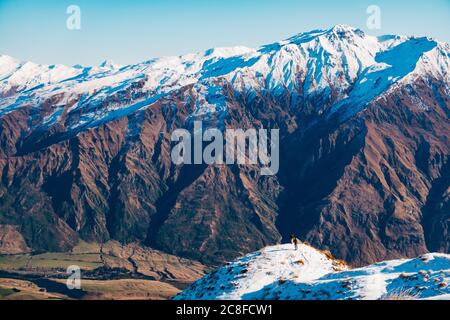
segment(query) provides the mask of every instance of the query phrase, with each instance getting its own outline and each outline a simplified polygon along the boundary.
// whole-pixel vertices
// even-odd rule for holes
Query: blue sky
[[[107,58],[121,64],[137,63],[155,57],[201,51],[212,47],[242,45],[253,47],[284,39],[298,33],[319,28],[327,28],[338,23],[348,24],[362,29],[373,35],[392,33],[410,35],[428,35],[450,43],[450,0],[432,0],[428,1],[410,0],[307,1],[301,0],[157,0],[129,0],[125,1],[109,0],[0,0],[0,54],[7,54],[20,59],[50,64],[54,63],[96,65]],[[73,3],[81,8],[81,30],[70,31],[66,27],[66,8]],[[381,9],[381,30],[367,30],[366,25],[367,16],[366,9],[369,5],[378,5]]]

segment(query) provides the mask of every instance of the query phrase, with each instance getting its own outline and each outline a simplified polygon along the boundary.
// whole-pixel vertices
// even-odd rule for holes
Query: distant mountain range
[[[397,36],[372,37],[350,26],[338,25],[328,30],[315,30],[255,49],[240,47],[211,49],[201,53],[154,59],[134,65],[122,66],[106,61],[97,67],[45,65],[19,61],[8,56],[0,56],[0,253],[70,250],[81,239],[92,242],[115,240],[125,243],[134,242],[180,256],[216,264],[278,242],[292,233],[356,266],[392,258],[414,257],[429,251],[450,252],[449,164],[450,108],[450,45],[433,39]],[[172,164],[170,135],[177,128],[192,129],[193,120],[202,120],[205,126],[223,128],[279,128],[281,137],[280,170],[276,176],[260,176],[256,166],[235,165],[219,166]]]

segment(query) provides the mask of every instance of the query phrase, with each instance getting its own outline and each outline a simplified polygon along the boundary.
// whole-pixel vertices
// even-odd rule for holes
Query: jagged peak
[[[353,27],[345,24],[337,24],[335,25],[329,29],[328,28],[328,32],[350,32],[361,31],[360,29],[356,28]]]
[[[120,65],[116,64],[110,59],[106,59],[101,63],[99,64],[99,68],[112,69],[116,69],[120,68]]]
[[[324,38],[328,39],[337,38],[341,40],[354,37],[363,39],[367,36],[361,29],[355,28],[351,26],[343,24],[339,24],[327,29],[317,29],[307,32],[300,33],[289,38],[284,42],[299,44],[303,43],[307,43],[315,40]]]

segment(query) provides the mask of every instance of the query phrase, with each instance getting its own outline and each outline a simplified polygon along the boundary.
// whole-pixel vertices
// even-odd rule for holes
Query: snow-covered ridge
[[[133,65],[119,66],[110,61],[106,61],[97,67],[71,67],[59,65],[41,65],[30,62],[21,62],[7,56],[0,56],[0,116],[24,106],[38,107],[53,97],[58,97],[58,107],[63,108],[69,104],[73,105],[67,113],[69,119],[71,112],[85,111],[79,123],[67,125],[72,128],[82,125],[95,125],[111,118],[111,111],[123,115],[140,108],[146,108],[159,99],[186,86],[192,86],[196,101],[195,115],[227,111],[226,99],[219,99],[223,89],[217,84],[219,79],[229,82],[237,93],[252,99],[258,91],[280,96],[289,91],[292,96],[306,99],[319,96],[328,97],[333,95],[336,103],[332,110],[337,110],[352,103],[361,107],[384,92],[393,84],[403,80],[407,81],[409,75],[430,75],[442,77],[449,84],[450,51],[447,44],[440,43],[432,39],[395,36],[372,37],[357,29],[343,25],[338,25],[333,28],[302,33],[285,40],[253,49],[244,47],[216,48],[199,53],[153,59]],[[138,101],[125,101],[104,106],[105,99],[130,89],[140,90]],[[62,111],[56,108],[53,114],[46,115],[45,125],[49,126],[61,120]],[[350,113],[360,110],[350,108]],[[94,108],[101,105],[101,111]],[[186,96],[186,103],[191,98]]]
[[[429,253],[415,259],[402,259],[382,262],[365,267],[354,269],[350,269],[340,261],[334,259],[327,254],[304,244],[300,245],[297,251],[291,244],[284,244],[265,248],[245,256],[226,265],[207,275],[193,284],[174,298],[179,300],[202,299],[290,299],[294,300],[341,299],[366,299],[370,300],[379,299],[447,299],[450,294],[450,255],[446,254]]]

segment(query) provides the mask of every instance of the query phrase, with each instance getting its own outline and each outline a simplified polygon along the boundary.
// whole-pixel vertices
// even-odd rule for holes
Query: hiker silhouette
[[[298,243],[299,245],[301,241],[294,235],[296,234],[291,234],[290,239],[291,237],[291,243],[294,244],[294,247],[296,251],[298,248]]]

